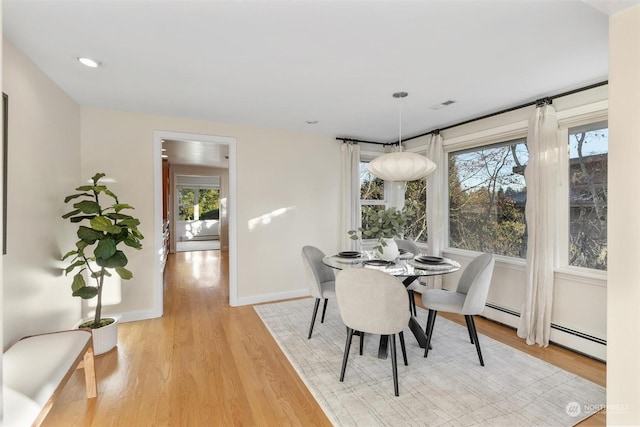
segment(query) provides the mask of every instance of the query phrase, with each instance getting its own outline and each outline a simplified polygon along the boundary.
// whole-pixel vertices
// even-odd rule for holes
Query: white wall
[[[80,315],[80,300],[71,296],[71,279],[64,276],[61,269],[66,264],[59,261],[62,255],[75,247],[75,228],[60,216],[69,210],[62,200],[80,184],[80,107],[62,91],[9,42],[3,41],[3,90],[9,97],[8,214],[8,252],[3,257],[3,309],[4,349],[23,335],[73,327]]]
[[[338,250],[340,164],[338,143],[331,137],[176,118],[111,111],[82,107],[82,175],[90,176],[99,169],[118,181],[112,188],[120,198],[136,207],[135,213],[141,220],[140,230],[145,236],[144,249],[130,257],[130,265],[135,277],[123,286],[123,303],[108,310],[118,312],[128,312],[152,309],[154,300],[153,271],[149,268],[154,262],[153,244],[154,230],[153,191],[153,131],[158,130],[233,137],[237,142],[237,275],[238,303],[243,304],[308,293],[303,283],[303,270],[300,251],[304,244],[314,244],[328,252]]]
[[[609,127],[610,131],[609,170],[609,225],[608,230],[609,250],[608,325],[607,406],[607,423],[611,425],[640,425],[640,261],[640,222],[637,215],[640,210],[640,200],[637,196],[637,186],[640,181],[640,169],[638,165],[640,152],[640,5],[610,17],[610,106]]]

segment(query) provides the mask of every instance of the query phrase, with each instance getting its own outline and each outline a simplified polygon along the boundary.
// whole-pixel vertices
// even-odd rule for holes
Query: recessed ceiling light
[[[95,68],[99,67],[102,64],[98,61],[90,58],[84,57],[77,57],[78,61],[84,65],[88,67]]]
[[[162,154],[161,157],[165,159],[167,159],[169,156],[165,154]]]

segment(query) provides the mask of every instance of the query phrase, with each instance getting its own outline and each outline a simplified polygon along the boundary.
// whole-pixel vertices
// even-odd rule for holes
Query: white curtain
[[[554,274],[553,270],[555,231],[554,227],[555,201],[557,186],[558,151],[557,136],[558,125],[555,109],[551,104],[537,107],[529,122],[527,141],[529,156],[528,163],[525,169],[525,177],[527,185],[527,199],[525,209],[528,233],[525,299],[517,332],[518,336],[525,339],[528,345],[536,343],[542,346],[548,346],[550,331],[553,296]]]
[[[347,234],[347,230],[357,229],[361,224],[359,201],[360,199],[360,148],[357,144],[345,143],[341,144],[341,194],[342,198],[341,233],[342,250],[358,250],[357,241],[351,240]]]
[[[440,256],[445,244],[445,199],[446,195],[444,190],[447,188],[447,181],[445,162],[445,157],[443,149],[443,137],[439,133],[432,134],[428,143],[426,156],[436,164],[436,168],[434,172],[427,177],[427,221],[428,243],[428,251],[430,255]],[[442,288],[442,276],[435,276],[428,280],[428,286],[438,289]]]

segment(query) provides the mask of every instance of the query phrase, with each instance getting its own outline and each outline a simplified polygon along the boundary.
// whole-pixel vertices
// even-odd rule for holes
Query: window
[[[524,175],[524,169],[528,161],[528,154],[525,138],[448,154],[449,203],[449,247],[521,258],[526,258],[526,228],[524,212],[526,197],[526,187]]]
[[[364,219],[371,210],[382,210],[386,209],[387,205],[385,190],[385,181],[371,174],[367,168],[368,162],[360,162],[360,198],[361,218],[365,223]]]
[[[396,187],[373,175],[367,169],[368,161],[360,162],[360,195],[361,217],[362,223],[367,223],[367,218],[372,211],[379,211],[389,208],[389,200],[393,191],[399,191]],[[405,207],[409,203],[416,213],[416,219],[405,231],[405,238],[413,240],[417,242],[427,242],[426,209],[426,180],[422,179],[414,181],[407,182],[405,192]]]
[[[569,229],[568,262],[570,266],[574,266],[600,270],[606,270],[607,266],[607,180],[608,158],[608,123],[604,121],[576,127],[570,128],[568,133],[569,137]]]
[[[213,188],[193,187],[179,186],[177,191],[178,201],[178,220],[183,221],[215,219],[219,219],[219,189]]]
[[[427,216],[426,193],[426,179],[421,179],[419,180],[411,181],[406,183],[405,198],[405,206],[410,204],[412,208],[416,213],[416,218],[412,224],[405,230],[405,238],[410,239],[416,242],[422,242],[427,243],[428,234],[427,233]]]

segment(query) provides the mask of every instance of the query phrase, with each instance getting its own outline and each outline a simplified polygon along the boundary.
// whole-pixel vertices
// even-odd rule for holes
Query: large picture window
[[[526,198],[526,185],[524,175],[524,169],[528,161],[528,153],[525,139],[519,139],[498,144],[449,153],[448,159],[449,201],[449,247],[519,258],[526,258],[526,226],[524,213]]]
[[[607,182],[608,160],[608,123],[604,121],[569,129],[569,232],[569,247],[568,260],[570,266],[574,266],[600,270],[606,270],[607,266]]]

